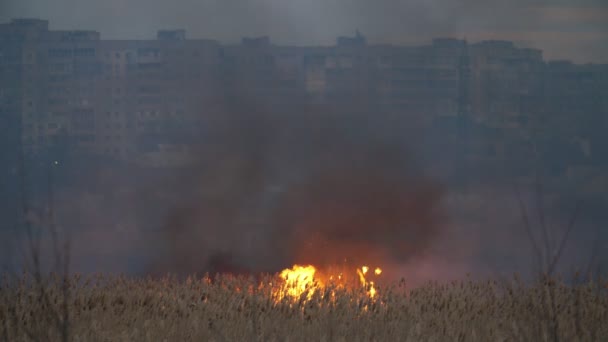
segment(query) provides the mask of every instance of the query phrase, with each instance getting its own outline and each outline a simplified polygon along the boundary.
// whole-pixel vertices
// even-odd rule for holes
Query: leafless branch
[[[537,211],[540,226],[541,234],[543,245],[543,249],[545,253],[544,257],[548,259],[550,252],[552,248],[550,241],[549,233],[546,222],[546,218],[544,200],[544,188],[542,182],[541,183],[540,167],[537,167],[535,174],[535,186],[536,190],[535,192]],[[537,158],[538,161],[538,155]]]
[[[585,274],[587,275],[592,273],[592,269],[594,265],[597,261],[600,247],[600,244],[601,236],[599,227],[596,227],[593,242],[591,249],[589,260],[586,267],[585,268]],[[597,270],[596,275],[600,276],[600,274],[599,270]],[[599,268],[599,264],[596,266]]]
[[[526,233],[531,244],[534,252],[537,265],[537,271],[542,272],[543,264],[543,255],[533,234],[532,229],[528,215],[526,207],[521,196],[521,194],[517,185],[514,185],[515,194],[519,205]]]
[[[66,342],[70,340],[69,311],[70,282],[69,278],[70,244],[68,238],[62,247],[59,242],[59,234],[55,221],[52,164],[48,166],[48,211],[45,219],[35,225],[30,218],[32,211],[28,202],[26,169],[23,150],[21,150],[19,165],[20,185],[21,195],[20,202],[22,218],[21,225],[25,234],[25,249],[19,248],[22,254],[22,267],[24,271],[24,277],[32,276],[31,281],[23,277],[25,282],[24,286],[30,287],[36,292],[38,302],[44,307],[39,318],[32,321],[33,327],[19,327],[19,319],[15,310],[13,317],[8,317],[13,320],[12,328],[21,330],[32,341],[45,341],[53,339],[52,334],[48,329],[48,324],[55,328],[62,340]],[[51,273],[49,280],[45,275],[46,271],[42,261],[42,230],[45,226],[50,234],[53,249],[55,264],[53,268],[56,272]],[[59,309],[51,297],[50,286],[56,286],[62,298]],[[5,328],[5,337],[10,338],[9,331]],[[16,228],[15,234],[18,238],[21,234]],[[60,274],[59,278],[53,278],[52,274]],[[14,307],[11,303],[7,303],[8,308]],[[19,335],[19,331],[15,329],[15,336]],[[6,327],[10,324],[6,323]]]
[[[565,232],[553,257],[548,266],[548,274],[552,275],[554,271],[556,266],[560,259],[571,232],[574,226],[580,210],[581,206],[581,200],[578,200],[575,205],[575,207],[566,228]]]

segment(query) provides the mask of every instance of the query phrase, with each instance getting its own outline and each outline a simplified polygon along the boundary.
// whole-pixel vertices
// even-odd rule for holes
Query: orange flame
[[[314,276],[316,272],[316,268],[310,265],[306,266],[295,265],[290,269],[286,269],[281,272],[279,276],[284,280],[283,293],[284,294],[294,298],[299,298],[302,294],[307,293],[308,300],[310,299],[315,289],[315,281]]]
[[[279,273],[279,277],[283,280],[283,285],[272,293],[277,301],[287,297],[295,300],[299,299],[304,295],[309,301],[318,289],[321,293],[325,286],[324,279],[343,287],[346,279],[343,273],[325,275],[320,273],[314,266],[310,265],[305,266],[299,265],[294,265],[291,269],[285,269]],[[374,281],[369,281],[365,278],[370,269],[367,265],[356,269],[356,273],[359,279],[360,284],[365,290],[370,298],[375,298],[377,294]],[[374,275],[379,276],[383,270],[379,268],[375,268]]]

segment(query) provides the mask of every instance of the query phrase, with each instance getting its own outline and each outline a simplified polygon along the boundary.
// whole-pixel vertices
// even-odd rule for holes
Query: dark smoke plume
[[[195,272],[275,272],[294,263],[310,263],[322,267],[348,262],[359,263],[403,262],[425,250],[440,231],[442,218],[439,202],[442,194],[440,186],[426,177],[406,147],[415,139],[406,125],[368,103],[349,104],[348,108],[306,105],[296,108],[287,104],[267,106],[255,101],[243,101],[229,108],[209,124],[209,133],[201,140],[197,170],[178,176],[183,185],[173,190],[183,192],[181,199],[168,213],[159,242],[162,247],[156,261],[150,267],[150,272],[187,274]]]

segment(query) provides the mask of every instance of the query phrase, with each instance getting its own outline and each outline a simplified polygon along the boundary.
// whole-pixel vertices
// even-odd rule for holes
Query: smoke
[[[174,188],[185,192],[180,195],[181,200],[169,210],[161,230],[159,255],[149,268],[151,272],[186,274],[196,272],[275,272],[294,263],[311,263],[320,267],[338,264],[363,262],[379,264],[386,261],[403,262],[425,250],[441,230],[443,216],[440,204],[443,191],[440,186],[426,176],[408,148],[413,136],[405,123],[381,112],[371,104],[357,101],[347,106],[269,105],[262,100],[248,101],[244,95],[218,119],[213,121],[213,127],[200,145],[198,164],[186,174],[178,175],[181,184]]]
[[[285,253],[295,262],[319,265],[336,264],[346,260],[359,264],[365,263],[380,264],[386,260],[404,261],[426,249],[439,230],[441,218],[439,203],[441,196],[441,188],[419,173],[414,164],[409,161],[404,147],[397,144],[375,141],[373,131],[368,138],[344,138],[339,130],[323,138],[325,149],[313,159],[310,173],[287,190],[279,210],[286,233],[282,236],[288,241],[277,241],[277,245],[285,245]]]
[[[410,285],[430,280],[447,280],[461,277],[467,272],[477,275],[508,275],[516,271],[529,271],[534,261],[513,190],[495,183],[472,188],[465,192],[429,177],[428,166],[420,154],[428,154],[426,133],[415,128],[407,118],[391,116],[356,94],[353,103],[340,106],[317,106],[291,97],[278,104],[267,99],[239,94],[231,103],[209,119],[197,142],[196,162],[193,166],[177,170],[140,169],[108,163],[96,164],[84,162],[85,168],[59,164],[69,173],[62,176],[71,186],[55,188],[55,209],[58,228],[70,230],[74,272],[121,272],[140,274],[223,272],[244,273],[275,272],[294,263],[311,263],[319,267],[347,263],[380,266],[386,271],[382,277],[406,277]],[[576,230],[564,253],[564,272],[586,264],[596,222],[576,222]],[[562,209],[548,205],[549,228],[561,234],[572,210],[570,203]],[[537,230],[535,199],[528,193],[526,201]],[[444,159],[448,157],[435,150],[431,159]],[[44,212],[45,202],[32,205]],[[43,187],[40,203],[46,198]],[[471,177],[482,176],[471,170]]]

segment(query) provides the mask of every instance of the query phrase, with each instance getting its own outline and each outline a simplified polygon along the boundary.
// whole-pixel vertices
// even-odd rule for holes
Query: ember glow
[[[323,297],[326,287],[330,285],[334,288],[347,289],[354,289],[359,286],[362,287],[370,298],[375,298],[377,294],[377,290],[374,282],[366,278],[370,269],[367,265],[351,271],[331,271],[323,272],[311,265],[294,265],[292,268],[284,269],[279,275],[283,282],[281,286],[274,291],[274,298],[278,301],[286,297],[294,300],[298,300],[304,298],[309,301],[317,290]],[[382,272],[382,268],[375,268],[372,276],[379,276]],[[358,282],[351,280],[358,278]]]

